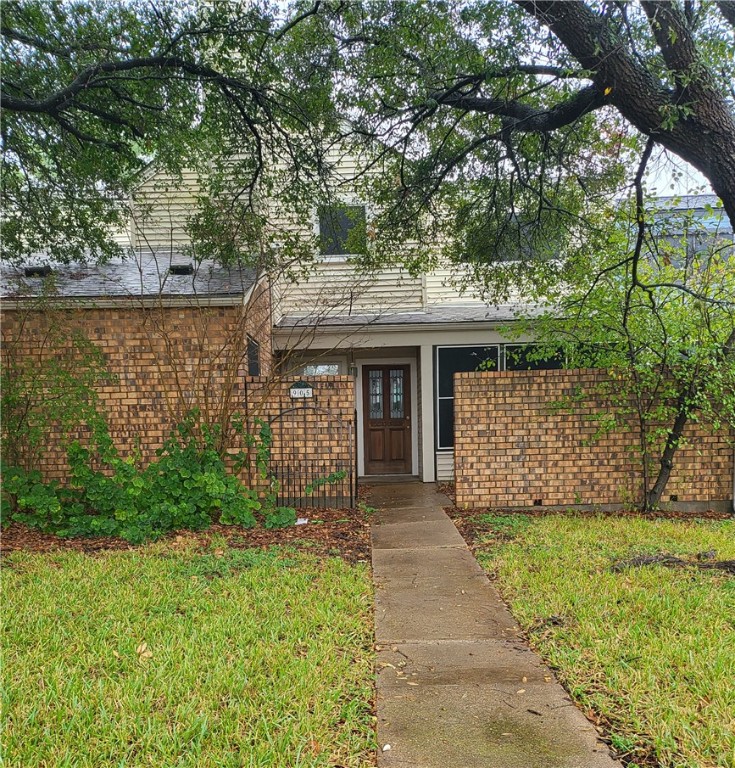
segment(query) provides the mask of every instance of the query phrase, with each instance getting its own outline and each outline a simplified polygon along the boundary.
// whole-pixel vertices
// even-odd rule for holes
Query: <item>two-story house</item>
[[[357,463],[359,476],[407,475],[427,482],[451,479],[453,472],[453,373],[476,370],[481,363],[496,370],[543,367],[542,363],[524,360],[523,338],[510,340],[503,330],[515,321],[521,304],[489,305],[457,287],[451,269],[438,269],[416,277],[396,266],[367,275],[356,268],[349,252],[350,233],[370,215],[368,202],[344,191],[332,207],[315,209],[310,222],[318,251],[312,269],[296,278],[279,275],[272,280],[272,346],[277,370],[286,375],[351,375],[356,379]],[[179,251],[188,245],[187,221],[192,209],[198,183],[193,175],[175,181],[155,172],[142,182],[137,198],[145,203],[145,214],[134,215],[129,235],[134,250]],[[335,153],[331,159],[342,175],[341,190],[349,189],[349,177],[357,173],[353,158]]]

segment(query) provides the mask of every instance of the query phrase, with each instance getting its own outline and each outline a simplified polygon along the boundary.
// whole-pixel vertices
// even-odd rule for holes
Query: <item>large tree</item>
[[[126,214],[123,203],[138,183],[141,170],[151,162],[175,174],[185,167],[202,167],[210,179],[212,196],[227,193],[240,212],[257,218],[256,189],[272,180],[265,172],[276,165],[289,181],[281,186],[295,199],[298,192],[306,197],[321,183],[321,134],[334,126],[328,70],[322,64],[332,47],[317,2],[294,10],[263,0],[246,3],[193,3],[182,0],[151,2],[11,0],[2,4],[2,39],[3,257],[20,260],[37,251],[60,260],[106,257],[117,251],[109,232]],[[237,185],[225,189],[224,168]]]
[[[385,221],[408,228],[443,225],[457,260],[485,264],[525,254],[528,260],[555,253],[578,241],[580,215],[630,183],[638,156],[645,148],[673,153],[707,177],[731,219],[735,221],[735,5],[731,2],[561,2],[461,0],[456,2],[355,4],[347,7],[335,28],[344,56],[342,96],[355,121],[356,130],[379,139],[386,148],[384,157],[395,165],[382,192],[389,212]],[[501,273],[478,270],[475,279],[501,274],[522,278],[522,270],[506,269]]]
[[[731,392],[735,365],[735,300],[732,259],[726,252],[694,265],[684,259],[665,261],[644,192],[644,179],[651,158],[663,152],[677,156],[706,176],[731,221],[735,222],[735,4],[731,2],[580,2],[452,0],[425,4],[389,3],[349,6],[335,27],[345,62],[340,94],[354,117],[355,130],[381,141],[380,162],[390,170],[369,179],[371,190],[383,200],[382,231],[412,236],[416,243],[444,242],[444,253],[457,264],[470,267],[464,278],[494,299],[520,294],[554,301],[554,310],[544,324],[546,340],[570,339],[569,349],[597,350],[596,363],[617,371],[626,403],[634,403],[644,458],[644,508],[655,507],[661,499],[687,422],[709,416],[714,424],[734,423]],[[396,252],[386,236],[384,255]],[[419,247],[418,264],[427,263]]]

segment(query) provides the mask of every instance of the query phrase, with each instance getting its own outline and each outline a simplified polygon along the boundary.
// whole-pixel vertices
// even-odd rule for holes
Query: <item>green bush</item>
[[[171,435],[157,454],[158,458],[143,469],[138,467],[134,457],[121,459],[104,427],[95,432],[94,450],[73,442],[67,451],[71,470],[69,487],[63,487],[55,481],[44,483],[39,472],[15,468],[4,468],[3,502],[5,517],[63,536],[105,535],[121,537],[133,543],[156,538],[169,531],[179,529],[201,529],[210,525],[215,514],[223,524],[235,524],[251,527],[256,524],[256,515],[262,508],[257,491],[246,488],[229,469],[214,447],[214,435],[205,430],[203,445],[194,438],[194,426],[198,414],[192,413]],[[269,527],[291,524],[295,521],[280,509],[265,512],[265,524]],[[241,468],[247,459],[239,455],[234,462]]]
[[[224,525],[256,526],[259,518],[266,529],[290,526],[297,520],[294,507],[277,505],[278,482],[269,474],[271,432],[267,423],[257,421],[257,434],[247,433],[239,416],[233,418],[231,426],[247,448],[234,455],[219,453],[221,427],[201,424],[198,411],[194,410],[176,427],[157,454],[156,459],[142,469],[135,456],[121,458],[102,419],[93,428],[92,448],[73,441],[67,450],[71,478],[67,487],[55,481],[44,482],[39,471],[3,466],[2,515],[4,521],[12,520],[61,536],[117,536],[134,543],[155,539],[172,530],[184,529],[199,530],[207,527],[216,519]],[[238,478],[239,471],[250,465],[251,455],[256,471],[265,484],[265,491],[250,490]],[[342,480],[345,472],[336,472],[307,486],[306,493],[312,493],[316,488]]]

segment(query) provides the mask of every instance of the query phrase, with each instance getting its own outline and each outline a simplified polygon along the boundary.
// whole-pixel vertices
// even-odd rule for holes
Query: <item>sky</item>
[[[646,178],[646,186],[649,193],[655,197],[694,194],[714,194],[711,186],[707,179],[693,167],[674,154],[660,150],[657,156],[652,158]]]

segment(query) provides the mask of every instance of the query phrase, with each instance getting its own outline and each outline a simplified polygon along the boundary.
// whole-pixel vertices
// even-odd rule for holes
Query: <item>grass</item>
[[[4,765],[8,768],[130,766],[225,768],[237,766],[373,766],[371,586],[367,567],[280,550],[237,550],[217,542],[205,553],[185,543],[158,544],[134,551],[110,552],[93,557],[75,552],[35,555],[15,553],[3,573],[3,723]]]
[[[496,574],[499,586],[521,626],[583,709],[605,725],[612,745],[630,766],[656,765],[668,768],[734,768],[735,760],[735,579],[723,573],[690,567],[672,569],[657,564],[611,572],[611,564],[637,555],[664,552],[694,561],[697,553],[715,549],[719,560],[735,559],[735,525],[732,521],[710,522],[553,516],[534,518],[518,516],[515,522],[483,515],[474,521],[484,533],[479,540],[481,563]]]

